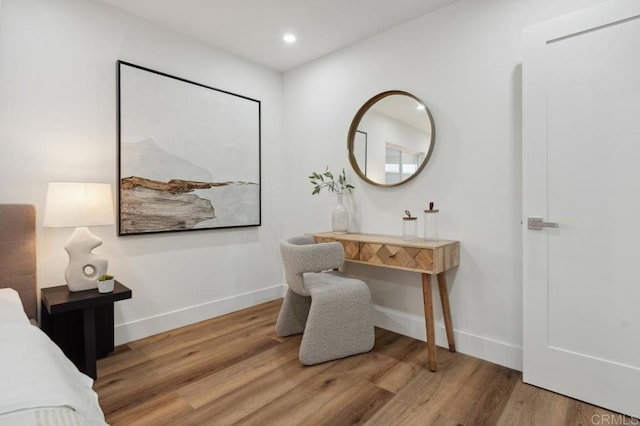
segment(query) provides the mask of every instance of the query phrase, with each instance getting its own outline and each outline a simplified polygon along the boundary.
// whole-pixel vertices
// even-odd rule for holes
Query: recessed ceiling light
[[[292,44],[295,43],[296,39],[296,37],[295,35],[291,33],[288,33],[283,36],[283,40],[288,44]]]

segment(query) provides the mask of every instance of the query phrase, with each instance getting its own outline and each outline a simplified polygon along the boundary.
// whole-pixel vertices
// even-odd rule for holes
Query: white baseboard
[[[457,351],[469,355],[517,370],[522,372],[523,353],[520,347],[463,331],[454,329],[454,337]],[[374,304],[374,323],[378,327],[420,340],[426,341],[426,329],[423,317],[380,306]],[[442,322],[436,320],[436,345],[448,348],[445,328]]]
[[[115,346],[184,326],[270,301],[283,297],[282,284],[258,290],[204,303],[199,305],[192,306],[155,316],[117,325],[114,329],[114,336]]]

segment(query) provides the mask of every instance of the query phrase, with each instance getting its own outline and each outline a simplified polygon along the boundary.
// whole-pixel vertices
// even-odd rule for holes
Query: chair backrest
[[[303,274],[309,272],[320,272],[326,270],[337,268],[344,263],[344,248],[339,242],[321,243],[316,244],[314,238],[310,236],[297,236],[286,239],[280,243],[280,247],[285,273],[285,278],[290,289],[296,293],[307,297],[309,294],[304,284]]]

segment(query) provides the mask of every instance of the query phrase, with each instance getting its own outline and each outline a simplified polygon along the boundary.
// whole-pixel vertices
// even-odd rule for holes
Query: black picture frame
[[[187,231],[261,226],[261,101],[120,60],[117,63],[117,122],[118,236]]]

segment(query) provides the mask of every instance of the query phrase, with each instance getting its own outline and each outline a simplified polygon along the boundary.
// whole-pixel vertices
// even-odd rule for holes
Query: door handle
[[[541,230],[545,228],[559,228],[559,224],[558,223],[550,222],[544,222],[542,218],[537,218],[529,217],[528,220],[528,229],[533,230]]]

